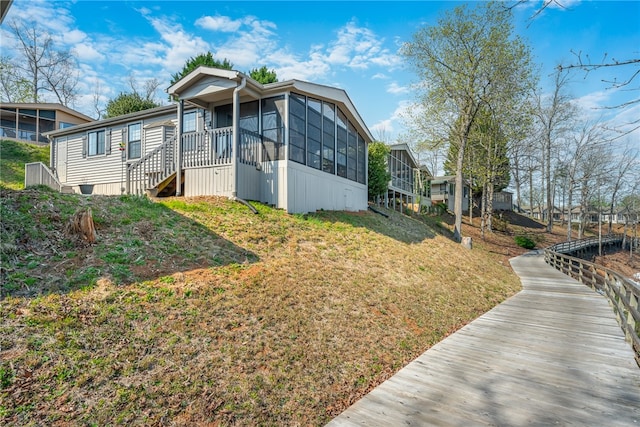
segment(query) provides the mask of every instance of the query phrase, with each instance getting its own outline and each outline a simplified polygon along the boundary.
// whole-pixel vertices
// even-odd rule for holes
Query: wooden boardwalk
[[[522,280],[523,290],[434,346],[330,422],[326,427],[349,426],[574,426],[640,426],[640,370],[606,299],[590,289],[545,264],[542,254],[531,253],[511,259],[512,267]]]

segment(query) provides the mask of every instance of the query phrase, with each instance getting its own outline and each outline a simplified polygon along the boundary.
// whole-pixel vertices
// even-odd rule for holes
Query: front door
[[[56,174],[58,179],[62,184],[66,183],[67,177],[67,137],[57,140],[56,144],[57,152],[57,159],[55,167],[56,167]]]

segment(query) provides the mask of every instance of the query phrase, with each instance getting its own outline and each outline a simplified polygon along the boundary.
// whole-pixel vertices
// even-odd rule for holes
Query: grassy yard
[[[48,145],[44,146],[8,140],[0,140],[0,177],[1,185],[7,188],[14,189],[20,189],[24,188],[24,167],[25,163],[34,162],[42,162],[48,165],[50,153]]]
[[[322,425],[432,345],[521,289],[506,260],[520,250],[513,244],[478,242],[471,253],[450,240],[449,226],[436,218],[410,218],[389,211],[390,219],[374,213],[321,212],[296,216],[256,203],[257,216],[241,204],[218,198],[175,198],[154,202],[139,198],[64,195],[41,189],[5,190],[1,194],[2,296],[0,303],[0,424],[7,425]],[[91,208],[99,237],[96,244],[88,245],[68,230],[68,224],[75,211]]]

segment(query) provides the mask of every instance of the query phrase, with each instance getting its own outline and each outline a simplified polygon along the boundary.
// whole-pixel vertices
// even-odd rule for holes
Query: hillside
[[[500,250],[485,250],[480,242],[470,253],[450,240],[448,226],[431,217],[423,221],[388,212],[390,219],[370,212],[354,213],[325,212],[309,215],[290,215],[257,203],[258,216],[243,205],[219,198],[169,199],[155,202],[137,198],[64,195],[41,189],[2,192],[2,298],[0,306],[0,419],[4,425],[46,424],[193,425],[208,423],[228,425],[322,425],[436,342],[521,288]],[[98,241],[91,246],[69,232],[68,225],[75,212],[91,208],[97,229]]]
[[[34,162],[42,162],[48,165],[49,161],[49,146],[31,144],[9,140],[0,140],[0,186],[16,190],[24,188],[24,167],[25,163]]]

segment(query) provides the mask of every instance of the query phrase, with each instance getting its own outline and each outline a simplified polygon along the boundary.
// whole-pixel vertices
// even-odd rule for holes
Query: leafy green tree
[[[172,75],[171,86],[201,65],[206,66],[229,70],[233,70],[233,64],[226,59],[220,61],[214,58],[212,52],[207,52],[188,59],[180,72]]]
[[[132,93],[120,93],[117,97],[112,99],[107,103],[105,116],[102,118],[109,118],[131,113],[157,107],[160,105],[148,98],[144,98],[136,92]]]
[[[375,201],[378,197],[383,195],[387,191],[389,182],[391,178],[387,165],[389,155],[391,151],[389,146],[388,146],[382,142],[373,142],[369,144],[368,151],[368,196],[370,200]]]
[[[266,66],[264,66],[258,69],[252,69],[250,72],[250,77],[255,80],[263,84],[273,83],[278,81],[276,73],[274,70],[268,70]]]
[[[435,144],[445,144],[450,140],[459,148],[456,162],[456,178],[454,239],[461,241],[463,181],[463,165],[467,146],[474,122],[481,108],[494,108],[501,114],[495,119],[509,121],[509,107],[519,105],[529,93],[534,82],[530,50],[520,38],[514,34],[511,11],[502,7],[498,2],[476,3],[472,9],[465,4],[445,13],[436,25],[424,27],[414,34],[413,39],[402,47],[401,52],[414,67],[422,82],[419,103],[422,108],[416,109],[409,125],[420,135],[415,139],[431,141]]]

